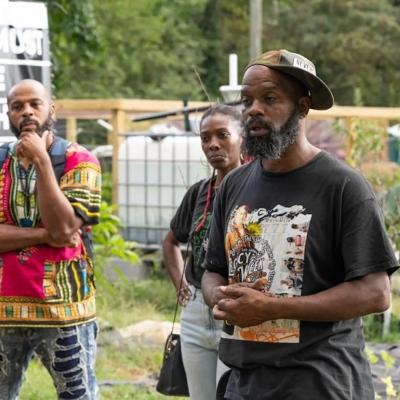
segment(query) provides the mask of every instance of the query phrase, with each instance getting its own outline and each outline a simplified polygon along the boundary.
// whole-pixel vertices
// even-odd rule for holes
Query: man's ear
[[[54,102],[51,102],[50,105],[50,114],[53,118],[54,120],[56,119],[55,114],[55,106]]]
[[[54,103],[52,103],[54,102],[50,103],[50,116],[51,118],[54,122],[57,121],[56,114],[56,107]]]
[[[302,96],[298,101],[298,107],[300,118],[304,118],[307,116],[310,109],[311,104],[311,100],[309,96]]]

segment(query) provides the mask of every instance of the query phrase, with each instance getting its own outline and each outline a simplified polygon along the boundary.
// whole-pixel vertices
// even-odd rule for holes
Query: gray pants
[[[215,399],[217,384],[221,376],[228,368],[218,359],[218,347],[222,329],[222,321],[217,321],[213,319],[212,312],[205,303],[200,289],[197,289],[192,286],[190,289],[193,294],[192,297],[182,312],[181,319],[181,341],[183,362],[187,378],[190,396],[191,400],[206,400]]]

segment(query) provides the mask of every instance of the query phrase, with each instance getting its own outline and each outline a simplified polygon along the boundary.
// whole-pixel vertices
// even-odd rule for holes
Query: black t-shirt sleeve
[[[226,203],[225,197],[226,193],[224,189],[225,187],[225,181],[221,185],[214,201],[213,217],[210,225],[209,238],[205,259],[203,265],[204,268],[209,271],[218,273],[228,279],[228,266],[225,251],[225,244],[224,240],[225,232],[226,219],[224,206]]]
[[[199,181],[190,187],[186,193],[182,201],[170,223],[170,228],[174,235],[177,240],[182,243],[186,243],[189,238],[192,226],[193,214],[195,207],[196,200],[202,181]]]
[[[347,188],[346,198],[349,200],[345,203],[351,205],[343,211],[342,230],[341,235],[342,239],[341,244],[342,254],[344,262],[344,277],[346,281],[375,272],[386,271],[390,274],[394,272],[398,267],[398,263],[394,254],[393,248],[388,238],[385,227],[383,213],[375,197],[367,184],[361,180],[360,181],[351,183]],[[353,202],[357,196],[355,192],[361,193],[363,198],[357,202]],[[365,197],[366,192],[371,194]]]

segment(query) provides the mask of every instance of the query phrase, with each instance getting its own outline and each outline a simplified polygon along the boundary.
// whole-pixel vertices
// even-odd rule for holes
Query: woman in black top
[[[177,294],[180,304],[184,307],[181,318],[181,335],[183,360],[188,382],[190,397],[195,400],[208,400],[215,398],[216,386],[219,378],[226,368],[218,359],[218,344],[222,327],[221,323],[213,319],[211,311],[204,302],[201,291],[201,279],[204,271],[202,265],[207,245],[207,232],[212,214],[214,194],[222,180],[227,173],[241,164],[241,150],[242,136],[241,113],[232,107],[218,104],[209,108],[203,115],[200,122],[200,136],[202,149],[206,156],[209,163],[213,169],[213,177],[198,182],[188,189],[170,225],[170,229],[165,238],[163,244],[164,262],[173,283],[178,292],[184,264],[179,244],[190,242],[192,250],[189,257],[181,289]]]

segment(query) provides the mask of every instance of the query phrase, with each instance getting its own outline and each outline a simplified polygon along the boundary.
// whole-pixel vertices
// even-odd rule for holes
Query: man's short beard
[[[275,129],[273,125],[257,117],[250,118],[245,124],[244,148],[246,153],[250,156],[271,160],[278,160],[296,140],[300,127],[300,118],[298,110],[296,108],[283,126],[279,129]],[[261,136],[253,136],[250,134],[249,123],[256,122],[264,128],[269,130],[269,134]]]
[[[28,118],[21,123],[25,122],[30,121],[36,125],[37,129],[36,128],[36,133],[40,136],[42,136],[44,132],[48,130],[50,132],[54,133],[54,119],[50,115],[47,120],[40,126],[36,121],[31,120]],[[10,123],[10,128],[14,135],[18,138],[20,137],[21,131],[19,128],[12,124],[11,120]]]

